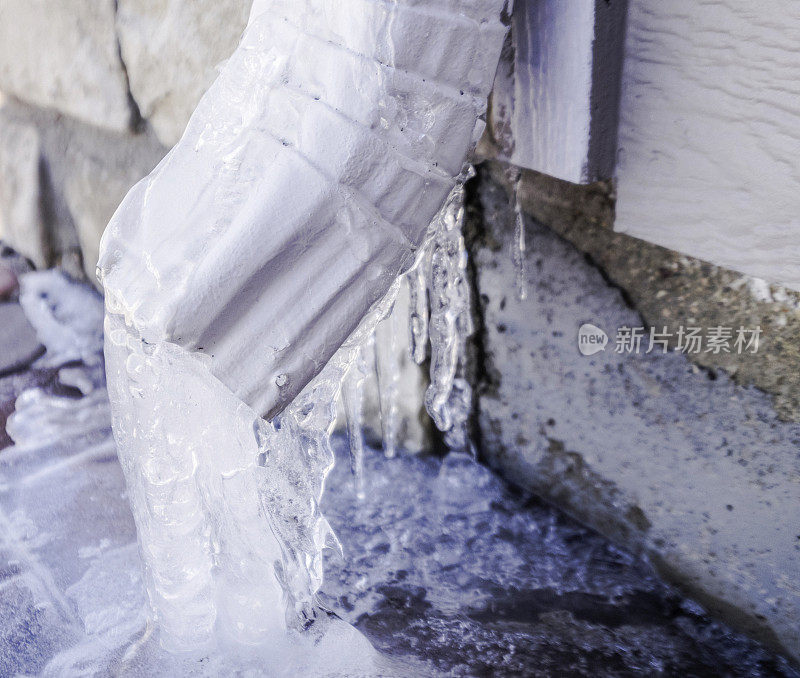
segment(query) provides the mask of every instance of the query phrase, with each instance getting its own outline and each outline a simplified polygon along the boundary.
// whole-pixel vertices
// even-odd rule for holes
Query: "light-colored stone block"
[[[121,131],[129,127],[131,117],[125,73],[120,59],[115,30],[115,0],[1,0],[0,5],[0,89],[24,101],[53,109],[100,127]]]
[[[0,214],[7,225],[1,236],[38,266],[60,265],[79,277],[81,273],[80,260],[89,279],[94,282],[99,240],[106,225],[129,188],[152,169],[166,152],[151,132],[133,135],[100,130],[49,110],[41,109],[10,100],[0,109],[0,162],[4,179],[0,179]]]
[[[179,140],[191,115],[200,99],[217,75],[217,66],[232,54],[247,23],[251,0],[216,0],[209,2],[178,0],[119,0],[117,24],[123,58],[127,67],[131,90],[142,114],[151,124],[162,143],[170,147]]]
[[[37,266],[47,266],[51,259],[51,249],[44,223],[41,206],[40,161],[40,139],[36,128],[32,125],[0,118],[0,239],[28,258]]]
[[[99,254],[99,242],[105,228],[122,200],[133,185],[150,171],[159,159],[161,149],[150,140],[143,138],[105,139],[90,139],[85,135],[86,130],[74,131],[67,158],[69,168],[64,174],[63,194],[79,240],[84,269],[89,280],[97,284],[95,273]]]

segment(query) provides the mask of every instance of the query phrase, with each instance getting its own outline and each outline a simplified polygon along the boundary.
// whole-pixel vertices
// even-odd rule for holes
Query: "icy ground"
[[[647,566],[550,508],[512,492],[483,467],[459,454],[443,460],[405,452],[390,460],[370,449],[365,457],[365,499],[358,501],[349,472],[345,438],[336,438],[338,463],[330,478],[323,508],[344,546],[344,558],[330,554],[320,603],[363,633],[376,649],[395,660],[386,674],[479,676],[538,675],[620,676],[625,675],[795,675],[783,661],[708,619],[697,605],[682,598],[654,578]],[[100,349],[100,301],[90,290],[70,285],[55,272],[28,276],[25,291],[39,308],[32,320],[49,351],[32,369],[0,378],[0,418],[17,402],[7,428],[16,445],[0,451],[0,676],[209,675],[360,675],[362,670],[342,648],[366,645],[360,637],[332,616],[320,615],[320,625],[334,625],[339,631],[325,637],[340,644],[324,656],[343,659],[320,666],[303,651],[277,668],[267,658],[243,654],[175,658],[161,652],[148,632],[134,526],[110,432]],[[313,627],[307,645],[316,641]]]

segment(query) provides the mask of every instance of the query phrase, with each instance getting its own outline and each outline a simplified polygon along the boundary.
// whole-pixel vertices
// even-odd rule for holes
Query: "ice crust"
[[[211,374],[207,360],[167,341],[150,346],[134,333],[106,297],[105,352],[114,431],[136,523],[149,601],[164,647],[180,651],[196,651],[213,647],[222,639],[248,645],[269,645],[287,629],[304,630],[320,616],[313,599],[322,581],[322,551],[326,546],[336,548],[339,544],[318,507],[327,474],[334,461],[328,438],[335,420],[337,397],[350,364],[358,364],[361,348],[391,304],[392,295],[368,314],[359,330],[340,349],[326,367],[285,411],[268,423]],[[359,448],[354,446],[354,460],[359,458]]]
[[[390,2],[367,0],[273,0],[255,3],[243,40],[197,108],[181,141],[148,177],[130,191],[103,236],[99,269],[105,289],[130,326],[150,345],[165,340],[207,357],[210,371],[259,414],[273,415],[283,409],[327,363],[373,305],[383,298],[397,277],[413,265],[429,225],[456,184],[477,137],[506,29],[502,19],[505,0]]]
[[[2,453],[0,487],[4,567],[24,567],[20,592],[32,591],[37,618],[26,621],[30,655],[21,643],[12,656],[0,655],[0,675],[18,671],[46,676],[219,676],[242,671],[249,675],[379,675],[376,653],[358,632],[310,603],[322,580],[321,544],[332,534],[317,505],[325,474],[334,461],[326,430],[333,418],[332,407],[311,407],[303,397],[278,420],[269,425],[211,377],[200,361],[171,343],[152,348],[133,338],[118,315],[106,316],[107,393],[103,368],[102,300],[88,288],[52,270],[23,277],[21,302],[47,349],[37,367],[58,370],[58,388],[78,391],[56,393],[38,386],[21,393],[7,428],[16,445]],[[348,343],[304,397],[335,402],[327,387],[337,387],[353,348]],[[116,462],[108,396],[126,404],[113,410],[124,484]],[[286,614],[310,627],[305,633],[286,625]],[[11,590],[6,583],[2,599],[5,605]],[[174,389],[163,385],[168,376],[176,383]],[[30,602],[20,597],[20,614]]]
[[[463,276],[464,248],[459,229],[466,157],[477,137],[505,32],[502,0],[438,3],[312,0],[272,0],[255,3],[242,42],[196,110],[181,141],[146,179],[131,190],[103,236],[98,274],[106,292],[105,353],[114,433],[136,523],[148,599],[162,645],[176,651],[199,651],[227,641],[256,646],[270,642],[287,628],[305,629],[320,617],[313,598],[322,581],[322,548],[338,544],[318,506],[332,462],[329,437],[342,380],[357,490],[363,495],[362,385],[365,344],[393,301],[400,279],[430,239],[432,372],[429,409],[453,444],[465,448],[469,388],[458,373],[469,311]],[[393,451],[392,384],[382,358],[388,450]]]
[[[339,544],[318,506],[333,462],[330,440],[340,390],[344,402],[352,470],[358,497],[370,491],[364,480],[363,385],[366,374],[365,352],[373,352],[375,329],[391,309],[400,283],[399,278],[383,301],[377,304],[330,362],[285,411],[268,423],[211,374],[206,357],[169,342],[145,343],[127,323],[113,296],[106,296],[105,355],[114,433],[136,523],[149,603],[162,646],[174,651],[202,651],[228,641],[255,646],[269,644],[287,628],[303,630],[320,618],[314,597],[323,582],[322,550]],[[425,401],[452,448],[469,451],[467,424],[472,394],[464,376],[466,339],[472,331],[463,237],[464,189],[459,184],[431,226],[418,261],[431,285],[422,293],[431,299],[431,384]],[[388,430],[392,429],[392,381],[378,360]]]

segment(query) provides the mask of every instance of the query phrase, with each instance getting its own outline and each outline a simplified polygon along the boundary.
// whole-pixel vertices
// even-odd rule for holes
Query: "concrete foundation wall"
[[[738,384],[723,370],[700,368],[685,355],[658,347],[648,354],[646,338],[639,353],[616,353],[614,337],[620,327],[649,327],[632,303],[627,288],[614,285],[604,267],[554,231],[573,221],[577,202],[567,203],[552,229],[526,216],[526,300],[516,298],[512,203],[506,188],[484,167],[473,189],[468,232],[479,318],[477,431],[483,458],[518,486],[529,488],[625,546],[646,556],[668,578],[719,615],[772,645],[800,658],[800,593],[795,580],[800,567],[800,492],[800,424],[780,420],[768,393]],[[611,339],[605,350],[588,357],[578,351],[578,329],[587,322],[604,330]],[[606,228],[622,259],[638,251]],[[695,302],[708,292],[697,286]],[[663,296],[655,300],[668,308],[671,301]],[[743,309],[730,305],[732,317]],[[741,355],[742,365],[753,355]],[[693,322],[702,323],[700,310]]]

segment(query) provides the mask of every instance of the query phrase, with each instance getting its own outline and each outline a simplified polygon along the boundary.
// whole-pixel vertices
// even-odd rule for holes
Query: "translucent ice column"
[[[429,281],[430,314],[429,329],[431,348],[430,383],[425,396],[426,408],[440,431],[444,432],[447,445],[454,450],[470,451],[468,420],[471,409],[472,390],[466,378],[466,344],[473,331],[470,289],[467,274],[467,255],[462,230],[465,208],[463,187],[459,187],[451,195],[435,223],[434,235],[431,243]]]
[[[322,581],[322,549],[339,546],[319,508],[325,477],[334,462],[329,440],[336,413],[335,403],[345,374],[392,301],[397,288],[372,309],[358,329],[321,372],[282,413],[268,423],[209,372],[207,358],[166,341],[153,345],[142,340],[125,320],[113,296],[106,296],[105,350],[113,428],[135,518],[151,608],[165,647],[177,650],[193,650],[210,647],[227,640],[260,646],[286,627],[302,628],[315,620],[314,596]]]

